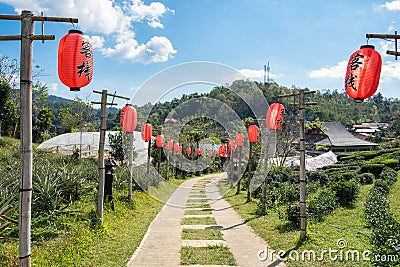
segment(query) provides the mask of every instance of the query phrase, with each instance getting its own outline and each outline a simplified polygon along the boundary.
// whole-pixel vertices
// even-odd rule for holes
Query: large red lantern
[[[71,91],[80,91],[80,88],[86,86],[91,82],[93,73],[93,50],[89,39],[78,30],[70,30],[68,34],[63,37],[60,41],[58,49],[58,74],[62,83],[69,87]]]
[[[172,151],[173,147],[173,141],[169,140],[167,142],[167,146],[166,147],[167,151]]]
[[[346,92],[355,102],[360,103],[364,101],[364,99],[371,97],[376,91],[379,83],[382,61],[380,54],[376,51],[372,45],[364,45],[358,50],[351,55],[347,66],[347,70],[345,78],[345,88]]]
[[[200,154],[200,150],[197,148],[196,147],[195,154],[198,155]]]
[[[189,147],[187,148],[186,149],[186,154],[189,155],[191,154],[191,148]]]
[[[174,146],[174,152],[178,153],[180,149],[180,147],[178,143],[175,143]]]
[[[158,136],[157,134],[156,141],[156,145],[158,148],[162,148],[163,146],[164,140],[164,136],[159,134]]]
[[[257,126],[253,124],[254,125],[250,125],[248,129],[248,137],[250,142],[253,143],[257,142],[258,140],[258,128]]]
[[[152,128],[151,124],[146,122],[146,123],[142,125],[141,133],[142,135],[142,139],[146,142],[150,141],[152,136]]]
[[[132,132],[136,129],[137,123],[137,113],[136,109],[132,106],[128,104],[122,108],[120,119],[122,131],[127,132]]]
[[[236,148],[235,140],[231,139],[231,141],[230,139],[228,143],[229,149],[231,152],[235,150]]]
[[[236,141],[236,145],[239,147],[242,147],[244,143],[244,138],[243,134],[239,132],[239,133],[236,134],[236,139],[235,137]]]
[[[222,144],[219,148],[218,152],[218,156],[222,157],[226,157],[227,155],[227,148],[226,144]]]
[[[277,102],[270,105],[266,115],[266,127],[273,130],[277,130],[282,126],[284,119],[285,110],[284,106],[281,103]]]

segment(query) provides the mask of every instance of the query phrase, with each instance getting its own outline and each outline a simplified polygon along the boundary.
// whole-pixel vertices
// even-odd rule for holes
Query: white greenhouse
[[[82,157],[96,157],[99,149],[99,142],[100,132],[75,132],[73,133],[68,133],[59,135],[44,142],[39,145],[37,149],[49,150],[58,153],[66,155],[71,155],[76,151],[80,151]],[[141,132],[134,131],[134,148],[138,155],[137,156],[134,165],[139,165],[147,162],[147,151],[148,143],[143,141],[141,137]],[[116,135],[117,131],[107,131],[106,134],[105,147],[105,151],[110,151],[111,149],[108,136],[110,134]]]

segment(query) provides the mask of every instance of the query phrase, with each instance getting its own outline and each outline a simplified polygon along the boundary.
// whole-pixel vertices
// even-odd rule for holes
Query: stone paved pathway
[[[264,266],[287,266],[275,258],[272,260],[260,261],[257,256],[258,251],[263,250],[270,246],[254,232],[234,210],[226,200],[222,199],[217,186],[218,180],[225,177],[220,174],[214,174],[205,176],[194,178],[181,184],[161,210],[151,224],[140,245],[136,250],[127,265],[128,267],[135,266],[141,267],[162,266],[174,267],[175,266],[196,266],[203,267],[215,265],[181,265],[181,252],[182,247],[194,247],[223,246],[227,247],[232,254],[236,262],[236,266],[251,267]],[[224,240],[182,240],[182,229],[211,229],[220,230]],[[213,220],[214,218],[217,224],[182,224],[184,220]],[[201,214],[201,213],[211,209],[212,214]],[[209,204],[211,208],[205,208],[200,205]],[[224,265],[216,265],[215,266],[221,267]]]

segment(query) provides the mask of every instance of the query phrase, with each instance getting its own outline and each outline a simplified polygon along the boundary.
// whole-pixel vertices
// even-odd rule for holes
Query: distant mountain
[[[47,102],[58,102],[62,103],[75,102],[74,100],[63,98],[58,96],[50,95],[49,96],[47,99]]]

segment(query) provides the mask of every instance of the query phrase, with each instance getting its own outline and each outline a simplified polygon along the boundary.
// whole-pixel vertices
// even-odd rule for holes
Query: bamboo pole
[[[132,186],[133,180],[133,152],[134,136],[133,138],[134,134],[132,131],[129,136],[130,140],[129,145],[129,152],[128,161],[129,173],[128,192],[128,200],[131,201],[132,201],[132,190],[133,184]]]
[[[105,172],[104,165],[104,147],[105,143],[106,125],[106,116],[107,94],[107,90],[102,90],[101,107],[100,137],[99,143],[98,164],[99,179],[98,190],[98,196],[97,211],[99,218],[99,223],[102,224],[103,216],[104,193]]]
[[[248,167],[248,173],[247,190],[247,198],[246,203],[250,202],[251,198],[251,192],[250,188],[251,180],[252,162],[251,163],[252,153],[252,142],[250,142],[249,158]]]
[[[20,67],[20,90],[21,112],[20,125],[21,123],[21,175],[19,203],[19,266],[23,267],[31,265],[31,250],[30,241],[31,231],[30,227],[31,223],[32,180],[32,75],[33,45],[32,41],[29,37],[34,34],[34,25],[32,19],[32,13],[29,11],[22,11],[21,28],[21,44]]]
[[[300,238],[303,242],[306,238],[306,230],[307,226],[306,211],[306,189],[305,166],[305,132],[304,128],[305,112],[305,105],[304,90],[301,88],[299,98],[299,113],[300,119],[299,117],[300,127]]]

